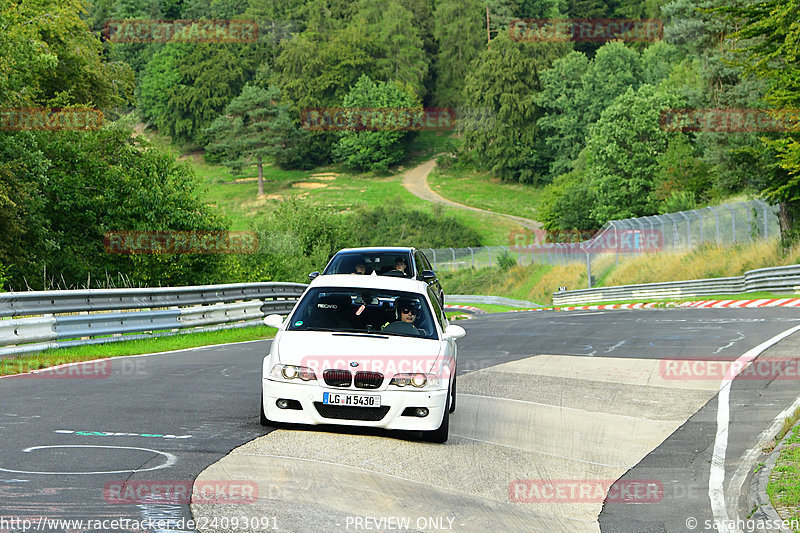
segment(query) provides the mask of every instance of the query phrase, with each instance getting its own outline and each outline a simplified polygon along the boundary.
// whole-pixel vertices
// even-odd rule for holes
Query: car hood
[[[280,363],[308,367],[318,370],[332,368],[352,368],[356,370],[390,372],[430,372],[439,360],[442,344],[440,340],[423,339],[410,337],[350,334],[329,332],[283,331],[273,348],[277,353]]]

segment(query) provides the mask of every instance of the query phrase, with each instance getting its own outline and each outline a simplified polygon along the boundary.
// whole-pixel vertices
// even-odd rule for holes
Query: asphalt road
[[[193,518],[189,504],[114,503],[108,487],[140,481],[192,482],[239,446],[249,457],[276,458],[273,446],[300,459],[323,457],[334,471],[348,461],[344,450],[378,466],[358,466],[364,481],[398,479],[397,497],[410,493],[404,482],[422,483],[438,494],[442,520],[417,529],[471,531],[496,523],[516,524],[515,530],[549,530],[654,531],[688,531],[686,520],[694,515],[700,523],[714,516],[709,497],[709,474],[717,430],[717,396],[712,387],[651,385],[661,360],[699,358],[732,361],[764,341],[800,323],[800,315],[794,309],[764,308],[748,310],[653,310],[590,312],[537,312],[490,315],[459,323],[469,332],[459,343],[459,409],[451,421],[452,440],[439,448],[421,444],[411,437],[375,432],[283,430],[272,433],[258,424],[261,361],[269,346],[265,341],[122,359],[40,377],[0,378],[0,531],[23,531],[20,520],[60,519],[166,519],[166,526],[149,530],[176,531],[182,520]],[[760,379],[735,381],[731,390],[728,446],[723,465],[729,495],[724,504],[728,516],[748,513],[731,483],[741,478],[742,457],[757,444],[757,438],[798,395],[797,380]],[[647,502],[526,503],[512,500],[509,486],[513,480],[532,477],[531,469],[543,479],[591,479],[591,475],[658,482],[663,496]],[[307,490],[311,501],[305,510],[283,505],[269,508],[275,529],[287,531],[337,530],[326,515],[326,492]],[[437,464],[432,478],[419,481],[414,473],[389,471],[394,457],[387,448],[413,462]],[[798,353],[793,336],[772,348],[776,356]],[[502,423],[506,413],[515,424],[525,423],[510,435]],[[193,509],[198,520],[210,508],[218,514],[223,505]],[[632,371],[649,365],[648,384]],[[330,439],[345,450],[314,448]],[[341,513],[358,502],[345,499],[336,504]],[[80,527],[40,527],[39,531],[66,531]],[[104,531],[133,530],[129,527],[104,527]],[[516,408],[534,409],[522,418]],[[354,529],[340,520],[341,530]],[[202,531],[226,528],[198,527]]]

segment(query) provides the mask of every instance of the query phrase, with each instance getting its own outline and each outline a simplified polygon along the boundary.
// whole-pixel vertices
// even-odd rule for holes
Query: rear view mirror
[[[420,272],[419,279],[426,282],[435,280],[437,277],[435,272],[431,270],[424,270]]]
[[[466,332],[461,326],[455,325],[448,325],[444,332],[444,339],[457,339],[465,336]]]
[[[282,316],[275,314],[271,314],[262,319],[267,326],[279,329],[283,329],[284,319]]]
[[[309,280],[312,281],[321,274],[317,271],[316,271],[309,274],[308,275]]]

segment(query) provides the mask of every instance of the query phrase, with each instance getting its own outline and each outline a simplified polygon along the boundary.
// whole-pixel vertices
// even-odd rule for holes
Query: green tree
[[[552,232],[581,230],[585,231],[597,229],[601,226],[593,216],[590,208],[596,203],[595,194],[591,189],[587,175],[585,151],[581,153],[576,163],[575,169],[554,178],[553,182],[545,187],[543,191],[541,204],[538,211],[538,219],[542,222],[544,229]]]
[[[374,75],[376,80],[387,81],[396,81],[406,85],[421,99],[425,96],[426,89],[425,84],[428,74],[429,60],[425,52],[418,21],[413,12],[406,8],[401,0],[390,0],[384,3],[377,3],[370,0],[364,0],[359,5],[359,10],[352,24],[366,29],[367,34],[379,46],[375,58],[376,71]]]
[[[462,150],[473,156],[477,164],[486,167],[494,174],[505,180],[533,183],[540,182],[547,173],[546,161],[542,154],[544,148],[536,122],[542,115],[534,97],[540,89],[539,73],[552,65],[553,60],[563,54],[566,45],[562,43],[521,43],[512,41],[506,31],[493,39],[489,48],[484,51],[467,78],[464,90],[465,107],[480,111],[460,121],[457,129],[463,136]]]
[[[246,168],[256,164],[258,177],[258,196],[264,195],[263,178],[263,159],[272,159],[280,152],[286,137],[293,127],[286,105],[279,104],[280,96],[276,88],[263,89],[255,86],[245,86],[241,94],[232,100],[226,107],[224,113],[215,119],[204,135],[211,139],[206,148],[208,154],[215,155],[227,167],[239,174]]]
[[[588,134],[588,127],[599,119],[602,112],[616,97],[622,94],[629,88],[638,88],[641,78],[641,59],[636,51],[628,48],[620,41],[612,41],[599,48],[593,60],[588,60],[582,52],[575,51],[555,61],[552,68],[542,73],[542,90],[537,96],[537,101],[544,109],[544,114],[537,123],[546,133],[546,145],[554,155],[550,168],[550,174],[554,176],[568,171],[572,168],[573,162],[585,145]]]
[[[202,43],[198,44],[167,43],[163,51],[156,54],[149,63],[142,80],[140,104],[146,117],[154,122],[160,131],[183,143],[195,142],[204,143],[201,133],[220,114],[224,108],[241,90],[247,80],[251,78],[254,70],[251,63],[243,53],[242,45]]]
[[[620,96],[603,112],[599,121],[590,127],[590,135],[587,145],[587,174],[596,200],[591,209],[592,216],[601,224],[610,220],[649,215],[657,212],[657,205],[651,193],[653,186],[652,176],[659,170],[658,157],[667,150],[670,137],[676,135],[661,128],[659,120],[661,110],[676,107],[680,101],[675,95],[657,92],[651,85],[644,85],[637,92],[630,88]]]
[[[389,166],[401,160],[406,153],[408,140],[411,134],[408,130],[392,129],[385,131],[345,131],[339,134],[338,142],[333,151],[336,158],[350,168],[362,170],[386,171]],[[404,109],[421,111],[420,101],[396,83],[374,82],[367,76],[362,76],[342,101],[343,108],[353,108]],[[386,115],[386,124],[388,127],[390,117]]]
[[[460,106],[463,102],[463,87],[472,63],[486,47],[485,22],[485,12],[483,4],[478,0],[442,0],[437,3],[434,15],[434,33],[438,46],[438,53],[434,61],[434,66],[436,79],[433,99],[436,105],[447,106]]]
[[[188,165],[177,163],[172,156],[153,148],[140,136],[133,136],[130,126],[109,123],[105,128],[92,132],[27,132],[0,136],[0,153],[14,176],[0,172],[0,184],[23,184],[23,190],[13,190],[14,206],[4,205],[13,218],[2,220],[13,230],[21,227],[21,232],[0,238],[0,262],[8,267],[9,285],[15,289],[40,289],[58,285],[71,287],[89,285],[96,287],[119,273],[132,284],[149,286],[200,284],[229,281],[228,272],[235,268],[236,257],[218,254],[180,255],[146,254],[123,255],[106,253],[103,236],[109,231],[226,230],[227,224],[217,212],[205,205],[200,195],[200,184]]]
[[[764,137],[764,142],[776,155],[779,169],[771,181],[761,184],[760,191],[769,199],[779,204],[779,218],[782,236],[785,243],[797,240],[800,235],[800,146],[797,111],[800,106],[800,67],[797,62],[800,57],[800,44],[797,39],[800,32],[800,0],[767,0],[759,3],[721,10],[743,22],[743,27],[732,36],[738,40],[738,46],[744,55],[748,72],[769,83],[765,101],[776,110],[775,116],[788,118],[793,127],[779,135]],[[781,109],[793,109],[788,116],[781,113]]]
[[[62,106],[76,104],[89,104],[102,107],[122,105],[132,100],[133,78],[130,69],[121,64],[104,62],[101,43],[82,18],[84,11],[81,0],[42,0],[38,2],[4,2],[0,8],[0,95],[0,103],[11,106],[37,104]]]
[[[588,116],[589,110],[584,107],[585,95],[585,85],[584,78],[590,70],[591,62],[582,52],[572,51],[566,56],[555,61],[552,68],[545,70],[541,75],[541,91],[537,96],[537,100],[544,110],[544,115],[539,119],[538,124],[546,135],[545,143],[555,156],[549,168],[551,175],[556,176],[570,170],[579,153],[585,145],[586,128],[592,121],[593,115]]]
[[[674,198],[691,198],[691,202],[684,200],[684,205],[690,205],[694,202],[703,202],[709,199],[712,182],[708,164],[697,155],[696,148],[689,140],[686,135],[677,135],[670,140],[666,151],[657,158],[658,167],[654,177],[653,189],[651,193],[654,199],[661,204],[659,212],[668,212],[675,203]]]

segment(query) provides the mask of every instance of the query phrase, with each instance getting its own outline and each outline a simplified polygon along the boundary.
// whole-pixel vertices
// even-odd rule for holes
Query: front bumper
[[[306,424],[333,424],[372,427],[399,430],[417,430],[428,431],[437,429],[441,423],[447,401],[447,389],[437,390],[381,390],[347,389],[309,384],[296,384],[262,378],[264,412],[268,419],[276,422]],[[379,395],[384,413],[373,411],[366,417],[380,418],[376,420],[366,420],[346,418],[334,418],[330,416],[348,416],[347,412],[361,415],[364,409],[378,409],[366,407],[352,407],[345,409],[323,409],[324,417],[315,404],[321,404],[324,392],[337,393]],[[279,409],[276,404],[277,399],[297,400],[303,409]],[[428,409],[428,416],[422,417],[401,415],[409,407],[424,407]]]

